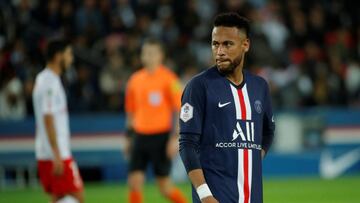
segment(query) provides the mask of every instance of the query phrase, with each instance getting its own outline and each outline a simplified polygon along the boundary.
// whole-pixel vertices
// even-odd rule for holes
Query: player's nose
[[[223,46],[219,46],[216,51],[216,55],[219,56],[224,56],[225,54],[225,50]]]

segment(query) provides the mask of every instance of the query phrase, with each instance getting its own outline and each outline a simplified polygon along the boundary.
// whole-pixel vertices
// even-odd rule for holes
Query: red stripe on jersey
[[[241,118],[242,120],[246,120],[246,107],[243,94],[242,91],[242,89],[238,89],[237,92],[238,90],[239,102],[240,100],[241,114]]]
[[[243,165],[244,169],[244,203],[249,203],[250,193],[249,190],[249,164],[248,149],[244,149]]]

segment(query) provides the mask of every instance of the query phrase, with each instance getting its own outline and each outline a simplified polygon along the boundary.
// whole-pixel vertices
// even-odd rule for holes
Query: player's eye
[[[224,44],[224,46],[229,47],[235,44],[231,41],[225,41]]]
[[[214,47],[218,47],[219,45],[219,43],[217,42],[213,42],[212,45]]]

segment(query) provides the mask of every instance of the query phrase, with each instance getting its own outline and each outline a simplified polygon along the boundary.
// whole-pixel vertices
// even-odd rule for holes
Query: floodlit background
[[[236,11],[252,20],[251,49],[246,59],[246,69],[265,78],[270,84],[277,128],[275,142],[264,163],[264,198],[266,203],[349,203],[360,201],[360,2],[355,0],[324,0],[312,1],[290,0],[95,0],[0,0],[0,203],[49,202],[38,183],[34,153],[34,120],[31,97],[35,76],[44,66],[44,49],[49,38],[62,35],[73,44],[75,55],[75,64],[63,77],[69,104],[73,151],[85,182],[86,202],[126,202],[126,184],[127,162],[121,154],[124,126],[124,89],[129,75],[140,68],[139,49],[143,40],[149,36],[155,36],[165,42],[167,58],[166,64],[178,74],[184,85],[192,76],[213,64],[210,47],[212,21],[215,15],[222,11]],[[174,161],[173,178],[190,199],[190,186],[179,158]],[[145,189],[145,201],[154,203],[165,202],[151,181],[152,176],[149,170],[149,183]]]

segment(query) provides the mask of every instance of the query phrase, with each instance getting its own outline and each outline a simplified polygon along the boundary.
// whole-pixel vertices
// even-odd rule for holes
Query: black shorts
[[[130,158],[130,163],[129,170],[130,172],[138,170],[145,171],[149,162],[151,162],[153,167],[154,172],[156,176],[168,176],[170,172],[171,166],[171,160],[167,157],[166,152],[166,148],[170,133],[162,133],[151,135],[143,135],[136,133],[133,140]]]

